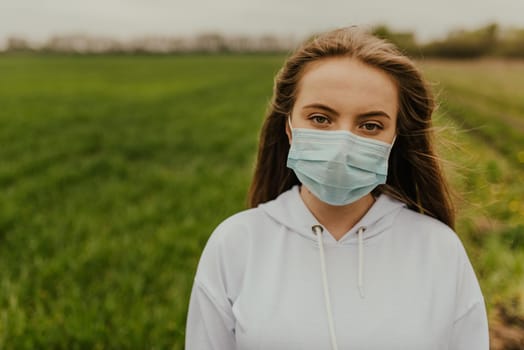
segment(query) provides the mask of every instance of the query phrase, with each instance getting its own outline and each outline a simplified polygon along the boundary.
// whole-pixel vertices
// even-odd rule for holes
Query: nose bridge
[[[335,124],[336,130],[341,130],[348,131],[354,133],[355,129],[355,118],[351,115],[340,115]]]

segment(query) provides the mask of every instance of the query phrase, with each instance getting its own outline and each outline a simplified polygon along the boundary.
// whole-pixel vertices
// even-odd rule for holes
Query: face
[[[306,66],[298,85],[297,98],[291,113],[291,123],[293,128],[303,128],[319,130],[345,130],[357,135],[389,143],[393,142],[396,132],[398,108],[398,89],[395,81],[386,73],[379,69],[366,64],[354,58],[346,57],[336,57],[323,59],[310,63]],[[286,132],[290,141],[292,136],[287,123]]]

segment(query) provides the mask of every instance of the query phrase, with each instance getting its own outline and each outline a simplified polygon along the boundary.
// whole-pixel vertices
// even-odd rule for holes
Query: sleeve
[[[472,266],[461,242],[459,242],[460,261],[458,278],[457,283],[457,292],[456,311],[451,333],[451,342],[449,348],[451,350],[468,350],[472,349],[481,350],[489,350],[489,334],[487,316],[484,299],[476,276]]]
[[[468,350],[472,349],[485,350],[489,350],[489,343],[488,326],[486,312],[484,302],[480,301],[472,306],[465,315],[455,321],[453,325],[452,334],[452,340],[450,350]]]
[[[217,300],[205,286],[195,279],[194,285],[191,293],[187,319],[185,345],[185,350],[209,350],[213,349],[220,350],[224,350],[235,349],[234,326],[234,319],[230,311],[222,303]]]
[[[243,258],[240,252],[244,250],[245,237],[241,228],[230,220],[218,226],[211,235],[203,251],[199,261],[190,297],[186,325],[185,350],[232,350],[236,348],[236,342],[235,333],[236,321],[232,308],[243,269]]]

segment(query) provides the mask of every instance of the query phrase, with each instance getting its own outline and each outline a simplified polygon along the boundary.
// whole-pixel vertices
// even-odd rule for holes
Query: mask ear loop
[[[291,123],[291,115],[289,115],[291,114],[287,115],[287,119],[288,125],[290,129],[291,134],[293,137],[293,130],[294,130]],[[291,141],[290,142],[291,144]]]

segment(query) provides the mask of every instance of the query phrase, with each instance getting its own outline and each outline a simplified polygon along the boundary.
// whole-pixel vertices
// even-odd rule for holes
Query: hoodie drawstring
[[[311,227],[313,231],[316,234],[319,245],[320,260],[324,292],[326,309],[328,318],[328,322],[332,347],[333,350],[338,350],[338,348],[333,321],[331,304],[329,294],[329,290],[327,278],[325,262],[323,246],[323,241],[322,237],[323,229],[321,225],[315,225]]]
[[[325,302],[328,320],[329,329],[332,347],[333,350],[338,350],[338,347],[336,338],[333,318],[327,278],[326,268],[322,235],[323,231],[323,227],[319,225],[312,226],[312,230],[317,237],[317,239],[319,246],[319,250],[321,269],[324,292]],[[363,262],[364,258],[363,245],[363,232],[365,231],[365,227],[360,227],[357,232],[358,238],[358,286],[361,298],[364,298],[363,271]]]
[[[363,263],[364,259],[363,242],[363,233],[366,229],[364,227],[360,227],[357,232],[358,236],[358,248],[359,254],[358,252],[359,257],[358,268],[358,286],[361,298],[364,298],[364,294],[363,275]]]

